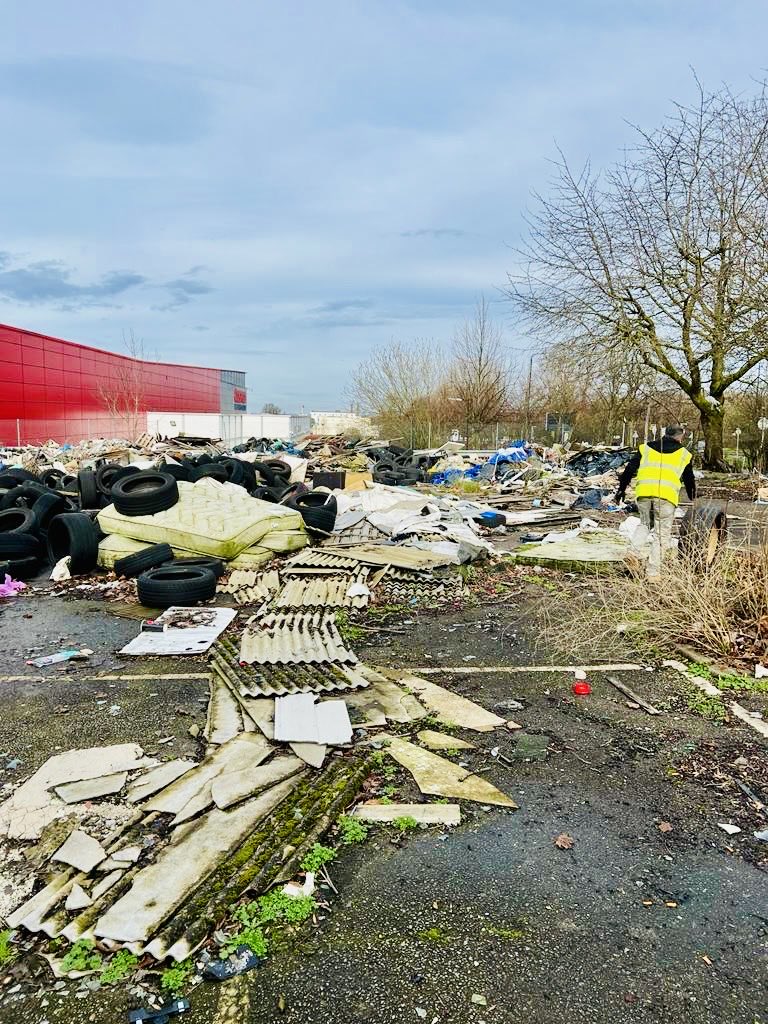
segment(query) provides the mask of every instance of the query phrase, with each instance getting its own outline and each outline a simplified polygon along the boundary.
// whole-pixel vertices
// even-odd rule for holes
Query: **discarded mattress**
[[[148,516],[124,516],[112,504],[98,514],[99,525],[105,534],[116,534],[149,544],[164,542],[187,551],[230,559],[258,543],[268,534],[274,531],[302,530],[302,516],[297,510],[252,498],[242,487],[205,478],[195,483],[179,481],[179,502],[170,509]]]

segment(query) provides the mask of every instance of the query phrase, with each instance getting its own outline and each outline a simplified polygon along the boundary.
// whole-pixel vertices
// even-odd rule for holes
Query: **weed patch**
[[[123,980],[132,974],[138,963],[138,958],[127,950],[119,950],[109,961],[100,974],[99,980],[102,985],[111,985],[116,984]]]
[[[347,845],[351,845],[363,842],[368,838],[368,829],[361,821],[347,815],[342,815],[337,822],[339,830],[342,844]]]
[[[12,934],[11,930],[0,931],[0,967],[5,967],[9,966],[17,959],[19,954],[17,949],[13,945],[10,938]]]
[[[179,962],[163,970],[160,980],[160,984],[163,991],[173,996],[178,996],[182,994],[190,978],[195,970],[195,963],[191,960],[187,959]]]
[[[68,973],[72,971],[80,972],[100,970],[102,964],[102,957],[99,951],[95,949],[95,943],[91,940],[80,938],[70,949],[60,962],[60,968],[63,973]]]

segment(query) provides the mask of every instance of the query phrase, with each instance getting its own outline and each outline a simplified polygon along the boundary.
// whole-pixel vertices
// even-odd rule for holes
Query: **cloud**
[[[200,77],[181,68],[152,61],[127,58],[93,56],[61,57],[41,56],[35,59],[5,63],[0,66],[0,96],[53,111],[76,120],[88,136],[102,141],[168,145],[191,142],[206,134],[211,105]]]
[[[453,238],[464,237],[468,234],[465,230],[450,228],[441,228],[429,229],[426,228],[422,229],[405,231],[400,233],[400,237],[408,238],[425,237],[431,237],[436,239],[452,237]]]
[[[77,284],[72,279],[74,269],[60,261],[50,260],[33,262],[10,269],[4,269],[15,262],[11,253],[1,252],[0,260],[0,295],[7,300],[28,304],[60,303],[70,310],[90,306],[113,305],[108,301],[146,282],[146,277],[130,271],[111,271],[104,274],[98,280],[88,284]]]
[[[349,309],[367,309],[373,307],[374,303],[372,299],[348,299],[331,301],[316,307],[310,308],[307,312],[315,314],[334,313]]]
[[[168,291],[171,297],[171,301],[153,308],[159,311],[170,311],[175,310],[191,302],[195,298],[215,291],[212,286],[202,281],[191,279],[182,275],[182,277],[166,282],[164,286]]]

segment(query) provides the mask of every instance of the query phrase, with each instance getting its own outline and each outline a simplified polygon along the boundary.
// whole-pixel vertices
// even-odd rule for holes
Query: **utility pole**
[[[534,356],[531,355],[528,361],[528,384],[525,390],[525,441],[530,440],[530,387],[532,379],[534,376]]]
[[[644,444],[647,444],[648,440],[649,427],[650,411],[650,400],[647,404],[644,425]]]

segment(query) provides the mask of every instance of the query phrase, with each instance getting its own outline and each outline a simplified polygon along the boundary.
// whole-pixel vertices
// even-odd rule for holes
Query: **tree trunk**
[[[714,471],[721,472],[725,471],[727,467],[724,459],[723,442],[724,409],[721,403],[706,410],[701,410],[701,425],[704,436],[705,446],[703,461],[703,468]]]

